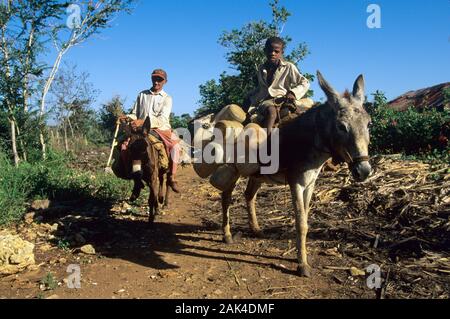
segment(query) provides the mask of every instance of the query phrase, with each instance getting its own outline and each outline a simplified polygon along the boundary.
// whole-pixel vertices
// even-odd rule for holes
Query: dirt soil
[[[450,291],[449,247],[436,245],[422,246],[414,238],[394,243],[382,239],[397,230],[383,227],[393,222],[382,214],[378,216],[363,206],[367,214],[357,213],[358,201],[353,201],[352,207],[341,208],[344,201],[352,202],[348,187],[345,192],[335,191],[335,201],[328,201],[325,205],[314,204],[311,214],[308,242],[310,263],[315,270],[311,279],[296,276],[295,236],[289,190],[283,186],[265,185],[258,197],[258,216],[265,235],[257,239],[249,232],[242,193],[245,188],[245,181],[239,182],[231,212],[232,230],[236,244],[228,245],[222,242],[220,194],[196,175],[191,167],[180,169],[179,178],[182,195],[172,194],[170,208],[163,211],[152,228],[147,222],[144,192],[137,204],[130,205],[125,202],[111,204],[86,202],[57,203],[42,213],[36,213],[34,220],[22,223],[10,231],[35,244],[36,269],[0,278],[0,298],[231,298],[378,298],[448,298]],[[369,289],[367,283],[368,273],[364,274],[366,268],[373,263],[381,267],[382,289]],[[315,200],[321,199],[324,190],[330,190],[328,179],[337,174],[348,183],[347,170],[338,173],[325,171],[319,183]],[[81,289],[67,288],[68,267],[72,264],[79,265],[81,272]],[[93,255],[82,253],[79,248],[88,243],[96,249]],[[444,215],[443,221],[448,223],[448,215]],[[448,239],[448,232],[441,235]]]

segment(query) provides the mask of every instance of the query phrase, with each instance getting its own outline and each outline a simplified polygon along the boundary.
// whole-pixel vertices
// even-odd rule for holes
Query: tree
[[[233,103],[242,105],[247,94],[257,86],[257,74],[258,66],[263,63],[265,59],[264,50],[265,41],[272,36],[281,36],[286,22],[290,14],[285,7],[279,5],[279,0],[274,0],[269,4],[272,11],[272,22],[260,21],[248,23],[240,29],[234,29],[230,31],[226,31],[219,37],[219,43],[228,50],[226,57],[232,68],[237,71],[237,75],[230,75],[225,72],[221,74],[218,82],[211,80],[200,86],[200,93],[201,97],[199,102],[201,106],[194,114],[198,117],[211,113],[215,113],[228,104]],[[306,43],[300,43],[284,57],[289,61],[297,64],[305,58],[309,53]],[[293,40],[288,36],[283,36],[284,41],[288,44]],[[314,80],[313,76],[309,74],[304,75],[310,80]],[[312,95],[312,91],[309,91],[308,96]]]
[[[103,104],[99,113],[99,117],[100,125],[104,131],[106,131],[107,138],[111,141],[113,137],[118,117],[124,114],[124,99],[117,95],[118,96],[114,96],[109,102]]]
[[[76,65],[71,65],[66,63],[55,78],[50,91],[51,95],[50,104],[52,108],[51,112],[55,115],[55,118],[63,132],[65,149],[68,153],[69,147],[67,130],[70,129],[72,140],[76,135],[79,137],[85,133],[79,129],[86,126],[85,122],[93,119],[89,115],[89,108],[95,100],[98,93],[93,87],[92,83],[88,82],[89,74],[86,72],[78,72]],[[75,135],[75,129],[79,133]]]
[[[51,36],[54,45],[58,53],[50,72],[47,77],[44,84],[40,100],[40,116],[43,120],[46,109],[46,98],[61,63],[63,56],[73,47],[85,42],[94,35],[99,34],[102,30],[111,26],[111,21],[121,12],[130,12],[131,6],[135,0],[90,0],[85,2],[83,8],[74,4],[67,6],[68,12],[72,12],[66,24],[58,24],[52,29]],[[41,127],[40,140],[44,159],[46,155],[46,145],[44,137],[44,129],[45,125],[42,123]],[[70,32],[67,31],[66,25],[70,28]]]
[[[0,86],[1,106],[7,112],[10,123],[10,132],[12,151],[16,167],[20,159],[16,139],[20,143],[23,161],[27,159],[22,127],[23,123],[18,120],[28,121],[29,101],[31,96],[37,89],[37,81],[30,81],[35,77],[42,75],[45,65],[38,62],[37,57],[43,50],[46,35],[49,29],[50,21],[64,12],[64,4],[60,1],[44,0],[22,1],[3,0],[0,4],[0,60],[2,72],[0,72]]]
[[[178,116],[173,113],[171,113],[170,120],[171,127],[174,129],[183,128],[188,129],[189,122],[193,119],[192,118],[189,114],[183,114],[180,116]]]
[[[30,121],[39,128],[39,141],[44,159],[46,154],[45,139],[46,113],[46,99],[63,57],[72,47],[84,42],[104,29],[111,26],[111,20],[120,12],[129,11],[134,0],[93,0],[77,2],[81,5],[72,4],[68,1],[56,0],[1,0],[0,8],[0,111],[7,115],[9,128],[8,139],[11,143],[11,154],[17,166],[21,159],[18,152],[22,152],[22,159],[26,160],[26,150],[27,146],[25,142],[28,138],[23,130],[24,126],[29,126]],[[52,41],[57,51],[57,56],[50,69],[47,64],[39,61],[38,57],[44,56],[48,51],[48,41]],[[39,114],[35,114],[29,110],[33,101],[39,106]],[[65,11],[69,9],[71,14],[68,20]],[[36,115],[38,123],[33,122]],[[81,10],[74,12],[74,7]]]

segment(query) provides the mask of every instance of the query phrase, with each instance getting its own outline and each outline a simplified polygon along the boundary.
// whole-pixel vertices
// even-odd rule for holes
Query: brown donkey
[[[308,263],[307,256],[306,241],[308,229],[308,217],[310,202],[314,189],[316,180],[325,162],[331,158],[338,159],[347,163],[355,180],[363,181],[370,175],[371,171],[368,154],[370,117],[363,107],[364,99],[364,80],[362,74],[358,77],[354,85],[352,94],[348,92],[342,95],[335,91],[327,82],[318,70],[317,74],[320,85],[327,97],[327,102],[319,106],[314,107],[279,130],[279,144],[280,168],[276,174],[250,176],[245,194],[250,228],[257,236],[261,233],[256,216],[255,206],[257,192],[263,182],[284,184],[288,183],[290,187],[295,215],[297,254],[299,266],[298,271],[301,276],[311,277],[311,269]],[[229,221],[229,208],[231,201],[231,197],[235,184],[229,189],[222,193],[223,224],[224,239],[225,243],[232,243]]]
[[[159,212],[159,204],[163,204],[168,205],[168,201],[169,189],[164,181],[164,177],[167,172],[159,167],[158,152],[148,137],[151,130],[150,120],[147,116],[143,126],[138,128],[134,131],[127,125],[125,130],[130,139],[128,149],[132,163],[132,177],[134,184],[132,195],[130,200],[134,201],[139,197],[141,190],[145,187],[144,182],[149,186],[150,192],[148,201],[149,209],[149,222],[152,224]]]

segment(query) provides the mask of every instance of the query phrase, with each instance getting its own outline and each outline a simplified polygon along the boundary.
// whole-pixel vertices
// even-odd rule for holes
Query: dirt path
[[[265,231],[263,238],[253,238],[248,231],[244,203],[238,195],[232,207],[232,229],[237,242],[232,245],[222,244],[220,200],[219,194],[207,182],[197,177],[190,167],[181,169],[179,179],[183,195],[173,195],[170,209],[164,211],[158,218],[154,228],[149,228],[145,215],[145,207],[122,205],[108,206],[90,203],[79,203],[74,210],[49,216],[39,225],[21,226],[16,230],[26,238],[35,237],[36,262],[41,265],[37,270],[25,272],[0,279],[0,297],[7,298],[226,298],[375,298],[375,291],[367,288],[365,276],[350,275],[350,267],[365,269],[371,262],[361,256],[344,256],[320,236],[321,232],[312,228],[309,243],[310,259],[315,271],[312,279],[300,278],[295,273],[295,236],[292,224],[283,223],[284,217],[276,213],[291,210],[287,193],[282,190],[278,191],[278,199],[274,200],[264,190],[260,196],[262,201],[274,206],[270,212],[267,208],[261,223]],[[81,289],[68,289],[65,278],[69,275],[66,271],[69,264],[79,265],[81,272]],[[42,281],[49,272],[57,284],[49,290],[43,290]],[[91,244],[96,250],[96,255],[87,255],[79,252],[78,248],[85,244]],[[58,223],[58,231],[53,233],[42,231],[42,225]],[[242,192],[243,183],[237,188]],[[145,202],[144,195],[140,201]]]

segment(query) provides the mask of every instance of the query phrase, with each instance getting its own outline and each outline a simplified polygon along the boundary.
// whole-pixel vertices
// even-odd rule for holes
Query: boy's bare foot
[[[171,175],[168,179],[168,184],[172,189],[175,193],[180,193],[180,189],[179,191],[177,180],[176,182],[175,180]]]

